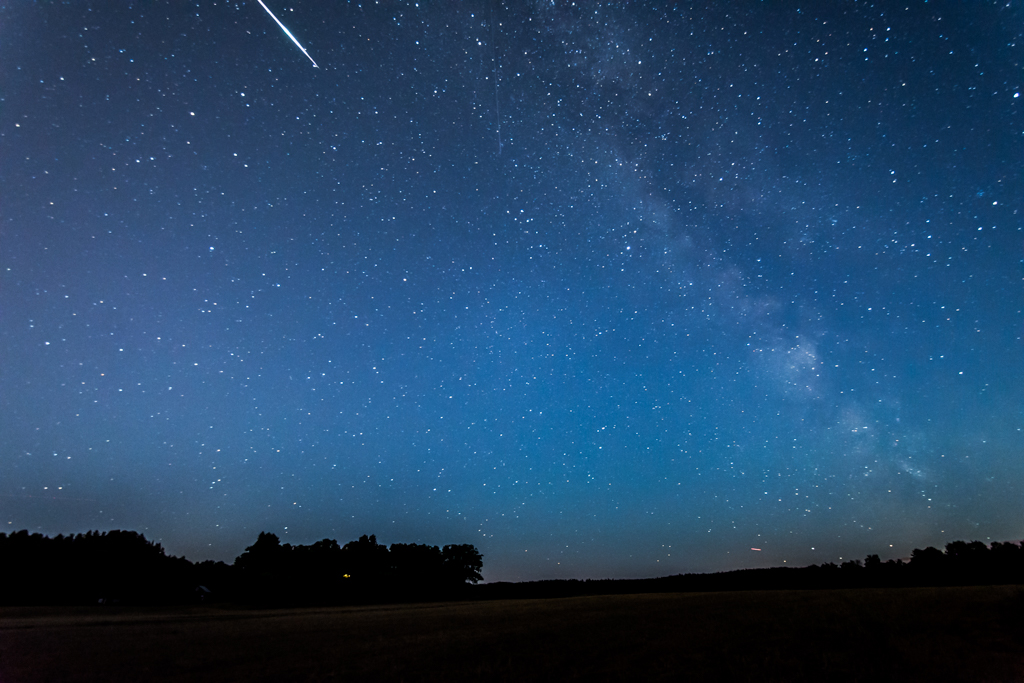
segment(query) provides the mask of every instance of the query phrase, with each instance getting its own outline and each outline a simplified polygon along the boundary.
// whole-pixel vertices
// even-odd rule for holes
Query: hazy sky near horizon
[[[908,554],[912,548],[955,541],[1024,538],[1024,5],[1020,2],[715,2],[705,6],[660,2],[266,2],[319,66],[314,66],[257,2],[23,2],[0,5],[0,529],[55,533],[118,528],[139,530],[177,556],[231,561],[264,530],[294,544],[375,534],[380,542],[473,543],[483,552],[485,580],[643,576]]]

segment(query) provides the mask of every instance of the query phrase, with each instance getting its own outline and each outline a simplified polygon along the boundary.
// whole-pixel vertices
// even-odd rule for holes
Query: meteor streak
[[[273,13],[262,0],[258,0],[259,3],[292,41],[301,50],[303,54],[309,58],[315,68],[319,67],[306,50],[285,26]]]

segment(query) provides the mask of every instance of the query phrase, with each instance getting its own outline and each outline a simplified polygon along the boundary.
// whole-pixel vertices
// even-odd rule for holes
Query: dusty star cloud
[[[264,530],[295,544],[374,533],[381,542],[472,543],[483,553],[485,580],[654,575],[909,554],[910,549],[960,539],[1011,540],[1023,538],[1024,427],[1022,10],[1017,2],[933,2],[902,7],[739,2],[706,8],[656,3],[269,3],[295,45],[256,3],[7,3],[0,12],[0,472],[0,527],[52,533],[131,528],[192,559],[233,559]]]

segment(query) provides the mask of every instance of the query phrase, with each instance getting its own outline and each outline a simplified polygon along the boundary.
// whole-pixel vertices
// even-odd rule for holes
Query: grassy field
[[[245,610],[222,607],[186,608],[0,608],[0,682],[11,683],[38,681],[150,681],[537,680],[579,680],[880,681],[1024,681],[1024,587],[970,587],[949,588],[665,594],[324,609]]]

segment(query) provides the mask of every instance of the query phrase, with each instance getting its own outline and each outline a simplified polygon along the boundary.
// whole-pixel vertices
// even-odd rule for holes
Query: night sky
[[[375,534],[380,542],[473,543],[483,554],[485,580],[630,577],[908,555],[913,548],[959,540],[1020,540],[1024,535],[1024,10],[1022,2],[721,2],[697,7],[660,2],[265,2],[309,53],[309,59],[257,2],[15,2],[0,5],[0,529],[62,533],[115,528],[136,530],[190,560],[232,560],[264,530],[294,544]]]

